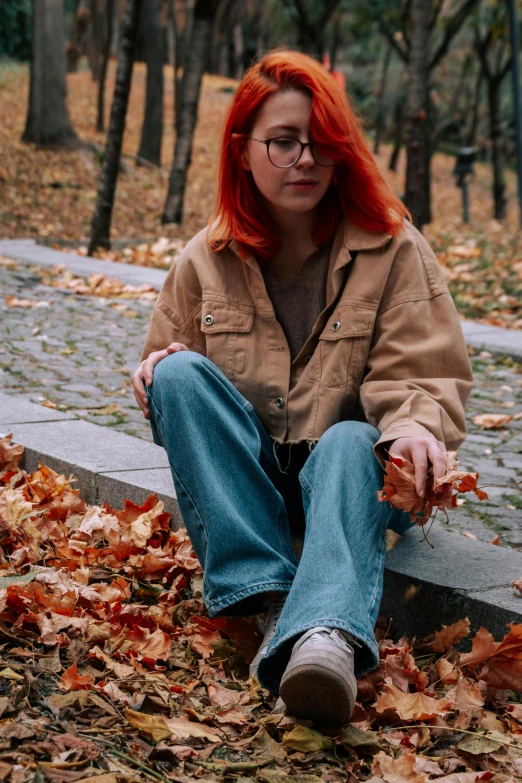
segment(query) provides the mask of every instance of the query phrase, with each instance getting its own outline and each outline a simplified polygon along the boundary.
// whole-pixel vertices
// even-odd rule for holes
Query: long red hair
[[[331,185],[320,204],[319,220],[313,237],[318,246],[327,242],[334,236],[342,213],[354,223],[371,231],[397,234],[405,217],[412,218],[403,202],[391,191],[378,169],[368,147],[361,122],[347,97],[329,72],[318,62],[308,55],[288,49],[278,49],[268,53],[256,64],[248,70],[240,83],[229,108],[224,127],[221,151],[217,200],[210,222],[209,241],[213,250],[223,250],[233,238],[246,250],[263,257],[273,256],[279,247],[279,240],[250,173],[245,171],[241,163],[241,152],[245,142],[244,135],[250,133],[260,107],[269,96],[282,89],[302,89],[311,95],[310,134],[315,141],[331,148],[337,161]]]

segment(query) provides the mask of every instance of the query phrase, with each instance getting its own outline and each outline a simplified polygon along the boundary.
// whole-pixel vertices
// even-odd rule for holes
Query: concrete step
[[[510,585],[513,580],[522,576],[522,553],[473,540],[445,530],[436,522],[428,535],[433,547],[422,540],[422,531],[417,528],[408,532],[386,556],[385,589],[381,610],[392,621],[395,634],[422,635],[468,616],[475,631],[483,624],[498,640],[507,632],[507,622],[522,623],[522,597],[516,597]],[[149,494],[156,493],[171,514],[173,527],[178,528],[182,523],[167,458],[163,449],[140,439],[19,399],[15,396],[0,393],[0,434],[12,433],[14,441],[25,446],[24,468],[32,472],[41,461],[57,471],[76,476],[81,494],[90,503],[99,504],[106,501],[119,509],[125,498],[141,504]]]

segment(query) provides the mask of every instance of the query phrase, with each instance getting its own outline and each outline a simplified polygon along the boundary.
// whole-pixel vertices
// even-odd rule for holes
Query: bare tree
[[[75,12],[72,27],[71,36],[66,48],[67,58],[67,72],[73,72],[77,71],[79,59],[84,52],[86,36],[90,18],[90,12],[87,6],[87,0],[77,0]]]
[[[105,86],[113,34],[114,10],[115,0],[106,0],[106,5],[105,9],[106,15],[106,22],[104,31],[103,56],[101,64],[100,75],[98,87],[97,114],[96,130],[103,133],[105,126],[105,120],[104,116],[105,110]]]
[[[298,45],[300,49],[314,54],[320,61],[325,53],[324,38],[326,29],[331,19],[339,4],[340,0],[324,0],[314,3],[314,8],[318,7],[318,13],[313,16],[310,14],[304,0],[283,0],[288,7],[293,7],[295,20],[298,31]]]
[[[32,43],[32,54],[30,80],[30,92],[26,125],[22,140],[42,145],[69,147],[78,146],[80,142],[72,126],[66,103],[66,62],[64,36],[63,0],[33,0]]]
[[[431,0],[412,0],[411,15],[411,44],[409,60],[409,80],[405,106],[407,127],[406,147],[407,151],[407,166],[405,196],[405,202],[411,213],[415,226],[422,226],[426,219],[425,210],[425,191],[427,180],[425,169],[428,143],[427,121],[429,78],[429,61],[426,55],[429,43],[429,27],[431,8]]]
[[[431,221],[431,158],[432,154],[430,84],[433,72],[447,54],[453,41],[480,0],[461,0],[460,4],[448,14],[445,0],[404,0],[397,13],[398,4],[394,2],[389,3],[385,1],[385,9],[379,7],[379,24],[381,31],[406,65],[411,78],[408,84],[405,107],[406,114],[406,137],[408,141],[408,168],[405,201],[418,228]],[[416,68],[411,62],[414,45]],[[427,80],[422,86],[420,73]]]
[[[163,131],[163,100],[164,82],[163,75],[164,53],[164,37],[160,14],[162,0],[147,0],[143,7],[141,22],[145,58],[147,70],[146,95],[140,145],[138,153],[138,165],[142,159],[156,165],[160,165],[161,157],[161,147]]]
[[[121,33],[121,44],[109,126],[96,203],[91,225],[91,232],[88,250],[89,255],[100,247],[110,248],[110,228],[117,178],[120,164],[122,144],[135,55],[140,14],[143,0],[127,0]]]
[[[191,162],[193,137],[197,119],[198,106],[202,79],[206,64],[206,60],[211,34],[213,20],[220,0],[196,0],[191,33],[187,45],[181,89],[180,113],[176,123],[177,130],[173,163],[169,178],[168,192],[161,223],[181,223],[188,170]]]
[[[374,154],[378,154],[382,135],[385,127],[385,100],[387,92],[387,83],[390,63],[393,50],[389,44],[385,51],[384,55],[379,88],[377,95],[377,107],[375,125]]]
[[[506,8],[499,5],[486,10],[486,30],[481,30],[481,19],[478,15],[475,26],[475,49],[479,57],[487,87],[490,143],[493,172],[493,183],[494,217],[498,220],[504,219],[506,215],[506,189],[504,172],[505,166],[505,154],[502,121],[500,106],[500,93],[502,82],[511,69],[512,65],[512,57],[508,43],[509,39]]]

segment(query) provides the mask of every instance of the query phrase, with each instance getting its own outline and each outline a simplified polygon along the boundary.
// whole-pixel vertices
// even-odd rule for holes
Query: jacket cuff
[[[383,432],[374,446],[374,453],[384,470],[384,461],[388,456],[386,452],[393,442],[399,438],[406,437],[430,438],[436,437],[425,427],[412,419],[404,420],[396,422]]]

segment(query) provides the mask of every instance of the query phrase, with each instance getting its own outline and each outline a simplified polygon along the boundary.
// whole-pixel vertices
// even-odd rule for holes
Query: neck
[[[282,247],[287,247],[297,245],[308,244],[312,242],[312,234],[316,224],[317,216],[316,210],[301,213],[287,210],[275,209],[268,205],[268,208],[274,224],[277,233],[281,241]]]

